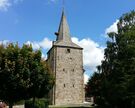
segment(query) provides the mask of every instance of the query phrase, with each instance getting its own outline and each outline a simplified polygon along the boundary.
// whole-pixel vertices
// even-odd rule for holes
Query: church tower
[[[82,50],[84,49],[72,42],[70,35],[69,27],[68,25],[64,11],[63,10],[60,23],[58,31],[58,33],[55,33],[57,37],[56,40],[57,41],[53,41],[53,45],[51,49],[48,52],[48,58],[47,60],[50,71],[53,73],[55,80],[55,84],[52,90],[51,91],[51,97],[50,95],[52,105],[61,105],[76,104],[80,104],[84,102],[84,82],[83,63],[83,59]]]

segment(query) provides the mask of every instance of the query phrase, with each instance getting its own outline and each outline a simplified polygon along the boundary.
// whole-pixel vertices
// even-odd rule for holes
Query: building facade
[[[54,105],[59,105],[76,104],[80,104],[84,102],[84,80],[83,61],[83,48],[82,48],[74,43],[72,41],[70,35],[69,27],[67,22],[66,17],[63,10],[58,32],[59,33],[55,33],[57,37],[56,41],[53,41],[53,45],[51,49],[47,52],[48,56],[47,60],[50,71],[53,73],[55,80],[55,84],[53,88],[50,93],[51,94],[50,96],[51,104]]]

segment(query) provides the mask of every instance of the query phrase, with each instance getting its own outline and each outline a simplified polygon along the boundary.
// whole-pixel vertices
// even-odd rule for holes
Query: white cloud
[[[74,38],[73,36],[72,41],[77,44],[83,48],[84,48],[83,51],[83,57],[84,67],[91,70],[92,71],[94,71],[96,68],[96,66],[101,64],[101,60],[103,60],[104,54],[104,47],[98,46],[100,45],[89,38],[87,39],[83,39],[79,41],[79,39],[75,37]]]
[[[36,41],[32,42],[28,41],[25,43],[29,45],[30,43],[32,45],[33,49],[40,49],[41,48],[45,50],[50,49],[52,45],[52,41],[45,37],[42,41]],[[43,59],[47,59],[47,55],[45,55],[42,51],[42,57]]]
[[[47,54],[46,56],[43,52],[42,55],[42,57],[45,61],[47,58]]]
[[[0,0],[0,10],[3,11],[7,11],[8,9],[11,5],[10,1],[8,0]]]
[[[41,41],[37,41],[31,42],[29,41],[25,43],[27,44],[31,44],[34,49],[41,49],[39,48],[47,49],[51,48],[52,44],[52,41],[47,38],[45,38]]]
[[[88,84],[87,83],[89,79],[89,76],[86,74],[84,74],[84,84]]]
[[[100,45],[89,38],[80,40],[78,38],[74,37],[72,37],[72,41],[77,44],[83,48],[83,56],[84,68],[87,69],[91,70],[93,73],[96,69],[96,66],[101,64],[101,60],[103,60],[104,54],[104,47],[100,46]],[[33,48],[36,49],[42,48],[46,50],[51,48],[52,45],[52,41],[47,38],[45,38],[41,41],[37,41],[33,42],[28,41],[27,44],[32,44]],[[88,75],[84,74],[84,83],[86,84],[88,80],[89,76],[88,78]],[[43,54],[42,55],[43,58],[47,58],[47,56]]]
[[[42,40],[39,44],[42,48],[47,49],[51,48],[52,44],[52,40],[51,42],[48,38],[44,38],[43,41]]]
[[[23,1],[24,0],[0,0],[0,11],[7,11],[9,8],[10,7],[15,4],[17,4]]]
[[[112,32],[118,33],[118,30],[117,25],[119,21],[118,18],[110,27],[106,28],[105,33],[106,34]]]
[[[78,38],[74,37],[72,37],[72,41],[77,44],[83,48],[83,57],[84,67],[91,70],[92,71],[94,71],[96,68],[96,66],[101,64],[101,60],[103,60],[104,54],[104,47],[100,46],[99,45],[99,44],[90,39],[91,38],[79,40]],[[52,41],[47,38],[45,38],[41,41],[37,41],[31,42],[29,41],[25,43],[28,44],[32,44],[33,48],[35,49],[39,49],[41,48],[45,50],[50,49],[52,45]]]
[[[2,40],[4,41],[0,41],[0,45],[1,44],[5,45],[9,43],[9,40]]]
[[[77,44],[83,48],[83,58],[84,68],[87,69],[91,70],[92,72],[96,70],[96,66],[101,64],[101,60],[103,60],[104,56],[104,47],[100,46],[100,45],[89,38],[84,39],[80,40],[78,38],[74,37],[72,37],[72,41]],[[47,50],[51,48],[52,46],[52,41],[49,39],[45,37],[42,41],[35,41],[33,42],[29,41],[25,43],[28,44],[32,44],[32,45],[34,49],[38,49],[43,48],[41,49]],[[85,74],[84,77],[84,81],[86,85],[86,81],[87,82],[89,77],[87,77],[89,76]],[[10,41],[6,40],[4,41],[0,41],[0,44],[3,43],[5,44],[9,42]],[[42,54],[43,59],[44,58],[46,58],[48,57],[44,54]]]

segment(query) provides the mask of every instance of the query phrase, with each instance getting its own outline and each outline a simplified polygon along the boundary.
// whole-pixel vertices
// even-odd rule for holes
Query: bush
[[[25,108],[48,108],[48,104],[49,104],[48,100],[44,99],[39,99],[35,100],[34,106],[33,104],[33,100],[29,100],[25,101]]]

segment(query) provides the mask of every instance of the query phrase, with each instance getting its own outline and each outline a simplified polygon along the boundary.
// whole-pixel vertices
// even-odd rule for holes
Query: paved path
[[[24,105],[16,105],[14,106],[12,107],[14,108],[24,108]],[[6,107],[9,108],[9,106]]]

